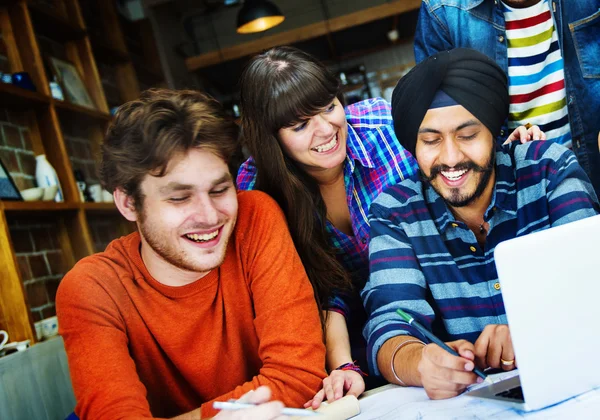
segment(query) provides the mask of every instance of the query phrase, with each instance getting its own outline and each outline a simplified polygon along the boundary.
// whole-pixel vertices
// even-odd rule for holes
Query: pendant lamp
[[[243,5],[238,14],[237,21],[237,32],[241,34],[263,32],[283,22],[285,18],[277,6],[270,1],[264,0],[246,0]]]

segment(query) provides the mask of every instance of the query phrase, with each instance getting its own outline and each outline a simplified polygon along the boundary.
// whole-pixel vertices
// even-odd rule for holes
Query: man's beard
[[[430,175],[426,176],[420,168],[419,172],[422,182],[431,185],[434,190],[443,198],[446,203],[453,207],[463,207],[472,203],[482,195],[488,184],[494,171],[495,163],[495,146],[491,151],[489,159],[485,166],[481,166],[471,161],[463,162],[451,168],[446,165],[432,166]],[[470,170],[481,175],[475,190],[472,194],[461,194],[458,188],[449,188],[450,194],[448,197],[444,196],[440,190],[435,186],[433,182],[438,175],[442,176],[441,171],[448,171],[451,169],[458,171],[463,170]]]

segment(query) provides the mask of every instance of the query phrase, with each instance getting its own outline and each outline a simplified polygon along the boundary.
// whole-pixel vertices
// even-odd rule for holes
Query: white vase
[[[57,202],[63,202],[63,197],[62,190],[56,172],[52,166],[47,160],[45,155],[37,155],[36,158],[36,170],[35,175],[38,186],[45,188],[54,186],[58,187],[54,200]]]

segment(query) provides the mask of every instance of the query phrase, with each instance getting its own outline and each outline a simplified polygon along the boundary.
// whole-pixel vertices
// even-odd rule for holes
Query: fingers
[[[363,393],[365,389],[365,383],[363,377],[357,372],[351,371],[347,371],[348,375],[346,376],[346,380],[344,385],[344,389],[346,389],[346,395],[352,395],[357,397]]]
[[[475,349],[475,362],[477,366],[483,369],[487,368],[488,364],[486,359],[488,351],[489,344],[490,338],[489,329],[486,333],[485,327],[484,329],[478,338],[474,345]]]
[[[306,408],[311,407],[314,409],[318,409],[321,404],[324,398],[325,392],[322,388],[313,398],[313,399],[304,404],[305,409]]]
[[[219,413],[215,418],[221,420],[272,420],[280,417],[284,406],[281,402],[277,401],[265,403],[250,408],[235,411],[223,412]]]
[[[515,139],[519,139],[522,144],[528,142],[531,138],[527,129],[523,126],[519,126],[513,133],[518,132],[518,134]]]
[[[511,370],[516,366],[513,364],[502,363],[502,359],[506,362],[514,361],[514,352],[509,327],[506,325],[488,325],[483,330],[475,344],[476,361],[479,367],[484,368],[501,368],[505,370]]]
[[[510,334],[508,336],[507,343],[503,346],[502,351],[500,358],[501,366],[503,370],[508,371],[512,370],[516,368],[516,363],[514,351]],[[512,361],[514,363],[506,363]]]
[[[325,398],[329,401],[333,401],[343,396],[343,390],[344,380],[343,375],[339,375],[343,371],[333,371],[328,378],[323,379],[323,389],[325,393]],[[336,399],[336,394],[340,396]]]
[[[258,404],[269,401],[271,397],[271,391],[269,387],[265,386],[260,386],[259,388],[250,391],[242,396],[238,401],[241,402],[251,403]]]
[[[323,380],[323,388],[314,396],[312,400],[306,403],[305,407],[311,406],[313,409],[317,409],[324,400],[331,402],[342,398],[346,389],[351,389],[355,382],[357,382],[356,376],[361,383],[362,381],[362,388],[360,391],[360,384],[353,388],[353,392],[358,392],[357,396],[364,391],[364,382],[361,376],[357,372],[351,371],[333,370],[330,375]]]
[[[418,368],[424,387],[430,392],[437,397],[442,398],[449,392],[454,395],[461,392],[466,386],[477,382],[477,376],[471,371],[474,369],[473,354],[473,345],[464,340],[460,340],[455,342],[446,343],[452,348],[458,352],[462,356],[455,356],[435,344],[426,345],[423,351],[423,356],[418,366]]]
[[[537,125],[533,125],[535,126],[530,127],[528,131],[531,139],[534,140],[542,140],[542,136],[546,137],[545,136],[545,135]]]

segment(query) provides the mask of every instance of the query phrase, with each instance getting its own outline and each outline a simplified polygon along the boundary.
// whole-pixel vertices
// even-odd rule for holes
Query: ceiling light
[[[285,18],[277,6],[271,2],[266,0],[246,0],[238,14],[237,21],[237,32],[241,34],[263,32],[283,22]]]

